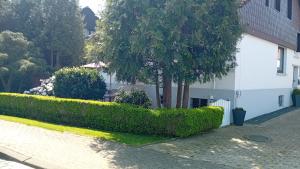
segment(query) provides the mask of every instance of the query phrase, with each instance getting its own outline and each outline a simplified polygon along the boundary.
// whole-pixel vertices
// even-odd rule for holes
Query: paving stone
[[[266,168],[275,169],[300,168],[300,113],[299,109],[286,114],[261,124],[262,125],[246,125],[243,127],[237,127],[233,126],[217,130],[215,132],[184,140],[179,140],[167,143],[158,144],[149,146],[146,148],[157,150],[155,151],[167,152],[174,156],[189,156],[195,160],[205,160],[212,163],[221,164],[235,168]],[[244,136],[265,136],[272,139],[272,141],[263,142],[251,141]]]

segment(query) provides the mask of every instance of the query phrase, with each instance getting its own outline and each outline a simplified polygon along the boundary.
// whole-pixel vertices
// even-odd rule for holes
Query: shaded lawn
[[[169,139],[165,137],[156,136],[152,136],[140,135],[125,133],[114,132],[104,131],[94,130],[82,128],[74,127],[59,125],[48,123],[22,118],[14,117],[10,116],[0,115],[0,120],[2,120],[19,123],[27,125],[32,126],[38,127],[46,129],[51,130],[62,132],[67,132],[80,135],[93,137],[98,138],[105,140],[118,142],[133,146],[140,146],[148,144],[160,142]]]

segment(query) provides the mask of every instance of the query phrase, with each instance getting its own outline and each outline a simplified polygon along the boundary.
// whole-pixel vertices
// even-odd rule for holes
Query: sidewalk
[[[16,159],[12,159],[12,158],[4,154],[0,153],[0,169],[34,169],[31,167],[27,166],[23,164],[22,165],[20,161],[16,162],[14,161],[18,161]]]
[[[0,157],[0,168],[3,169],[33,169],[33,168],[23,165],[19,163],[14,162],[5,160],[2,160]]]
[[[174,169],[191,168],[215,169],[230,168],[223,165],[219,165],[201,160],[186,159],[184,158],[172,156],[167,153],[163,153],[158,151],[144,148],[131,147],[124,145],[71,134],[67,133],[62,133],[24,125],[0,120],[0,152],[7,154],[13,157],[19,157],[19,160],[42,168],[57,169],[93,169],[120,168],[165,169],[170,168]]]

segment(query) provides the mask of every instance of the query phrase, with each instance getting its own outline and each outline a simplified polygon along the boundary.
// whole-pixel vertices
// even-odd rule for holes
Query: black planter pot
[[[232,109],[233,115],[233,120],[235,125],[239,126],[243,126],[245,119],[246,111],[242,109],[234,109],[233,111]]]
[[[295,98],[295,105],[296,107],[300,107],[300,95],[296,95],[294,96]]]
[[[296,106],[296,99],[295,95],[292,95],[292,100],[293,106]]]

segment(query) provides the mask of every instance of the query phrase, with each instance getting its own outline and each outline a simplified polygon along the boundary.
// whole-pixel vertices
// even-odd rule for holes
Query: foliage
[[[300,95],[300,89],[294,89],[292,93],[292,95],[297,96],[295,95]]]
[[[75,127],[73,127],[58,125],[48,123],[32,120],[21,118],[8,116],[0,115],[0,119],[3,120],[19,123],[27,125],[32,126],[38,127],[46,129],[51,130],[62,132],[67,132],[85,136],[89,136],[98,138],[106,140],[119,142],[134,146],[139,146],[152,143],[158,142],[166,139],[167,138],[157,136],[153,136],[137,135],[126,133],[122,133],[103,131],[94,130]]]
[[[33,42],[35,46],[39,48],[43,57],[52,68],[59,68],[63,66],[70,66],[78,63],[79,58],[82,53],[84,43],[83,34],[83,24],[77,0],[20,0],[13,0],[5,2],[6,6],[4,11],[3,9],[0,14],[0,31],[9,30],[16,32],[22,32],[29,40]]]
[[[37,49],[33,46],[32,42],[28,41],[23,35],[22,33],[16,33],[8,31],[3,31],[5,32],[0,33],[0,81],[2,88],[2,90],[8,92],[12,91],[19,92],[23,91],[30,86],[32,86],[33,78],[41,77],[44,73],[45,69],[45,64],[43,59],[38,57],[39,53]]]
[[[97,70],[82,68],[63,68],[55,73],[54,92],[55,96],[60,97],[71,98],[90,99],[94,100],[101,99],[103,98],[106,91],[106,83],[105,83],[103,78],[99,73]]]
[[[117,95],[115,99],[115,102],[120,103],[129,103],[127,104],[137,105],[146,108],[150,108],[152,104],[151,100],[147,95],[145,91],[139,90],[133,90],[129,91],[121,90]]]
[[[125,104],[113,103],[109,103],[93,101],[69,99],[65,99],[46,96],[35,96],[7,93],[0,93],[0,114],[33,119],[58,124],[94,129],[142,134],[185,137],[197,134],[201,132],[217,128],[221,125],[223,114],[223,109],[219,107],[210,107],[186,110],[187,109],[164,109],[154,110],[141,108]]]
[[[235,0],[214,1],[210,0],[204,0],[200,1],[196,0],[130,0],[110,0],[98,26],[96,43],[98,56],[102,56],[103,60],[110,63],[111,70],[116,72],[119,80],[135,83],[137,79],[141,81],[151,83],[155,82],[158,86],[157,79],[162,79],[164,94],[164,103],[166,108],[171,106],[172,81],[178,82],[185,81],[185,85],[188,89],[190,84],[196,81],[203,83],[212,80],[213,77],[221,78],[236,66],[235,59],[236,46],[242,32],[238,16],[238,11],[239,3]],[[185,89],[185,93],[190,91]],[[187,99],[190,97],[183,97]]]

